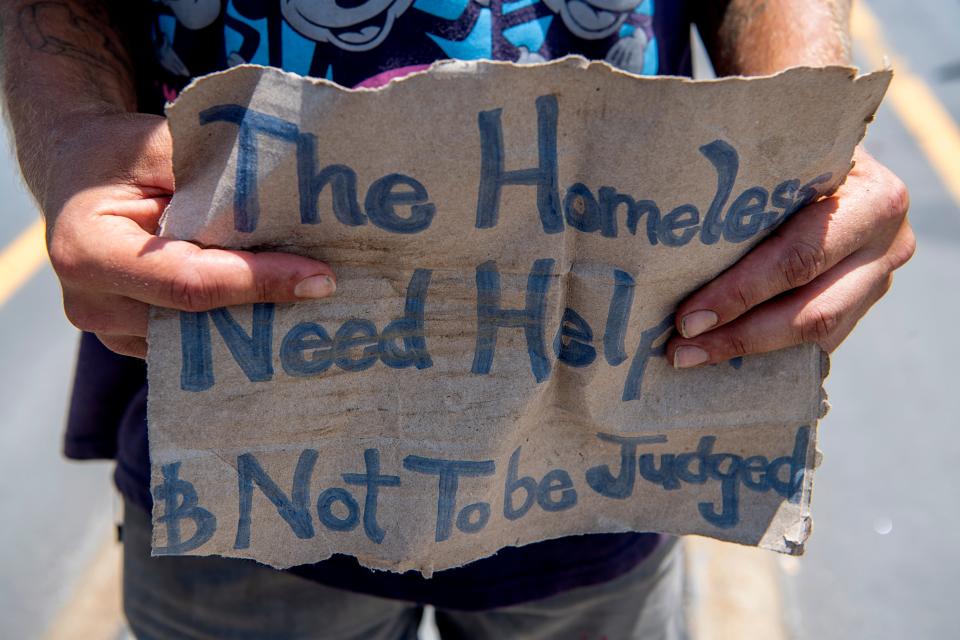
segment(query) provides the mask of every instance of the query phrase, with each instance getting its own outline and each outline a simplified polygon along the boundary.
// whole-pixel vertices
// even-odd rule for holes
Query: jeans
[[[139,640],[222,638],[318,638],[336,640],[416,640],[423,609],[418,603],[375,597],[337,589],[250,561],[211,556],[207,557],[176,556],[150,557],[151,528],[149,514],[127,502],[124,519],[123,607],[131,630]],[[442,640],[631,640],[681,640],[686,637],[683,606],[683,560],[677,539],[667,539],[656,552],[632,571],[605,583],[571,590],[552,597],[486,611],[436,610],[435,620]]]

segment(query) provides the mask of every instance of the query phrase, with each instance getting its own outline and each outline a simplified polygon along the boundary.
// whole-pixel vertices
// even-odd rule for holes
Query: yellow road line
[[[114,640],[123,628],[123,619],[120,588],[121,580],[121,546],[115,539],[107,539],[75,587],[71,598],[51,623],[44,636],[45,640]]]
[[[46,254],[44,238],[45,230],[43,221],[39,219],[24,231],[7,247],[0,254],[0,306],[4,305],[17,291],[24,284],[41,268],[46,261]]]
[[[683,541],[686,561],[689,596],[687,615],[691,638],[698,640],[739,640],[744,639],[785,640],[790,636],[786,621],[777,555],[769,551],[695,536],[686,536]]]
[[[873,67],[879,68],[889,64],[894,70],[894,77],[887,94],[890,104],[900,119],[919,145],[955,202],[960,206],[960,129],[949,113],[930,88],[920,77],[911,72],[903,59],[896,55],[885,41],[879,22],[863,0],[855,1],[851,21],[851,29],[855,45]]]

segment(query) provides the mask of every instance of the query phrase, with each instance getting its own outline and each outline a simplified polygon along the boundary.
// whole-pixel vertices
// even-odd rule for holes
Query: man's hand
[[[173,193],[171,142],[165,119],[150,115],[120,113],[80,116],[59,125],[60,151],[48,168],[51,177],[41,202],[47,221],[48,246],[52,264],[61,281],[66,315],[76,327],[96,334],[109,349],[129,356],[145,357],[148,314],[148,304],[195,311],[228,305],[267,301],[285,302],[331,295],[336,288],[331,269],[323,263],[295,255],[203,249],[189,242],[162,239],[155,236],[160,216]]]
[[[685,300],[677,309],[677,335],[668,344],[667,357],[679,368],[716,363],[747,354],[767,352],[803,343],[815,343],[828,352],[836,348],[869,308],[890,288],[893,271],[904,264],[914,253],[915,239],[907,221],[908,194],[901,180],[860,148],[853,157],[856,164],[844,184],[832,195],[798,211],[791,219],[729,269]]]
[[[815,343],[828,352],[837,347],[871,306],[891,287],[892,272],[911,258],[916,244],[906,218],[908,194],[901,180],[859,147],[854,154],[855,166],[838,192],[801,210],[732,267],[686,299],[676,311],[678,335],[667,344],[667,357],[679,368],[719,362],[741,355],[766,352],[803,343]],[[793,66],[850,65],[849,11],[851,0],[811,0],[804,2],[753,0],[719,0],[696,4],[696,21],[718,75],[768,75]]]
[[[145,357],[149,304],[185,310],[202,310],[220,306],[265,301],[285,302],[330,295],[336,288],[329,266],[297,255],[203,249],[191,243],[155,237],[159,219],[173,192],[171,142],[165,118],[134,113],[137,103],[124,31],[115,26],[106,0],[8,0],[0,4],[1,56],[4,95],[23,173],[46,218],[49,255],[62,284],[66,314],[74,325],[96,334],[111,350],[136,357]]]

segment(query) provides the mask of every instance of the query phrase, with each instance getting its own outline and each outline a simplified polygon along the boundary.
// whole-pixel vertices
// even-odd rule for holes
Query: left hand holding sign
[[[841,343],[868,309],[886,293],[892,281],[892,272],[910,259],[915,249],[915,238],[906,217],[910,197],[902,181],[859,146],[854,156],[855,165],[844,184],[832,195],[799,210],[791,219],[729,269],[686,299],[676,312],[678,334],[668,344],[667,356],[677,369],[722,362],[738,356],[772,351],[804,343],[815,343],[829,353]]]

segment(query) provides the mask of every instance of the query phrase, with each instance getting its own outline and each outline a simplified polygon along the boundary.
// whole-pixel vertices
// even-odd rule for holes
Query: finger
[[[132,221],[118,217],[112,220],[110,235],[113,242],[97,244],[93,254],[80,264],[72,266],[73,275],[96,280],[101,287],[113,293],[158,306],[191,311],[199,311],[217,307],[260,302],[292,302],[303,299],[322,298],[332,294],[336,288],[335,277],[330,267],[322,262],[294,254],[271,252],[258,253],[201,248],[189,242],[159,238],[146,233]]]
[[[857,152],[857,164],[836,194],[804,208],[734,265],[683,302],[677,310],[677,331],[688,339],[732,321],[757,305],[782,293],[807,284],[861,248],[871,245],[880,249],[888,246],[902,224],[908,204],[906,188],[898,178],[864,152]]]
[[[667,345],[667,357],[678,368],[723,362],[735,357],[772,351],[804,343],[814,343],[831,352],[852,330],[859,319],[889,288],[892,278],[888,269],[865,255],[855,254],[822,277],[803,287],[758,306],[736,320],[692,339],[674,337]]]
[[[126,336],[146,337],[148,325],[149,307],[146,303],[116,295],[79,291],[66,287],[63,292],[64,310],[68,319],[75,327],[90,333]]]
[[[145,359],[147,354],[147,343],[144,338],[135,336],[127,336],[103,334],[97,334],[98,339],[109,349],[116,353],[127,356],[141,359]]]
[[[799,212],[778,230],[734,265],[683,302],[677,310],[678,330],[685,337],[692,338],[715,327],[731,322],[757,305],[781,293],[807,284],[859,248],[866,230],[860,215],[840,215],[838,198],[827,198],[809,206]]]

